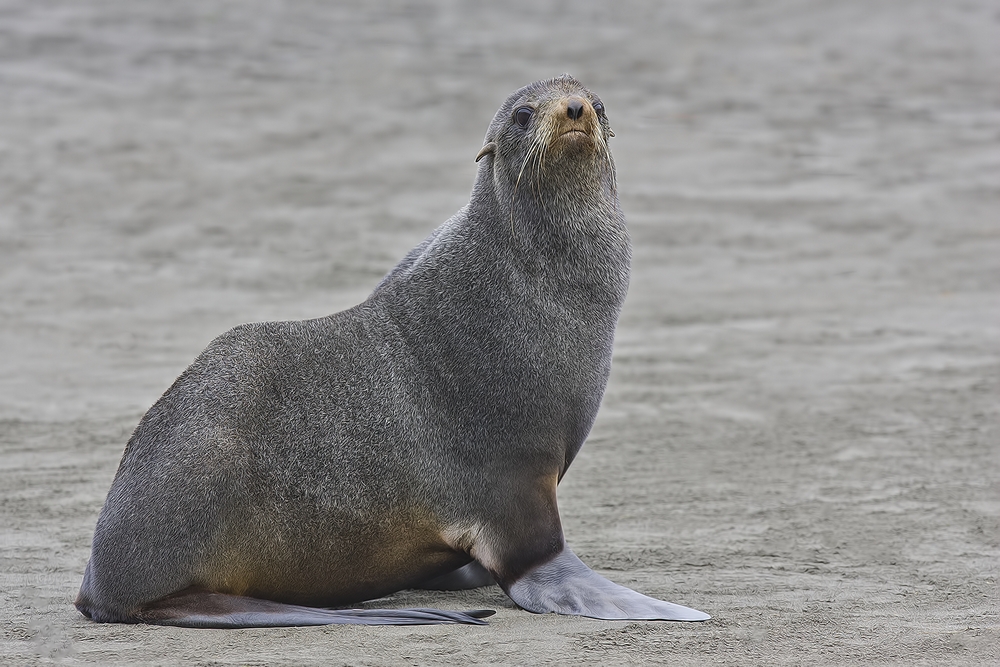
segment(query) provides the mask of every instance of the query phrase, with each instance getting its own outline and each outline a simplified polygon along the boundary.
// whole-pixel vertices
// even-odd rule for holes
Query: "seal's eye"
[[[527,126],[533,114],[533,110],[529,107],[521,107],[516,110],[514,114],[514,119],[518,126],[522,127],[522,128]]]
[[[599,115],[603,115],[604,113],[604,105],[600,102],[594,102],[593,107],[594,111]]]

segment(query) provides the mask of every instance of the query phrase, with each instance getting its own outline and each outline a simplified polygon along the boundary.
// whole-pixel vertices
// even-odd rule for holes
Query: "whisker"
[[[544,142],[540,142],[540,149],[538,152],[538,165],[535,176],[537,197],[542,207],[543,211],[547,211],[543,195],[542,184],[543,172],[545,168],[544,162],[549,146],[549,136],[546,136]]]
[[[514,206],[516,195],[522,175],[530,160],[536,151],[537,142],[533,142],[528,151],[523,162],[517,178],[515,184],[512,194],[510,208],[510,219],[512,236],[516,236],[516,231],[514,225]]]

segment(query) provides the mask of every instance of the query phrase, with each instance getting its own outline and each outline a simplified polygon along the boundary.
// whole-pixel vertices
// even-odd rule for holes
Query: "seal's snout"
[[[547,115],[548,125],[551,129],[550,141],[561,139],[571,142],[566,146],[573,145],[581,149],[594,149],[600,133],[600,124],[597,112],[590,100],[580,94],[567,94],[558,100]]]
[[[572,120],[578,120],[583,116],[585,107],[584,101],[578,97],[571,97],[567,102],[566,108],[568,117]]]

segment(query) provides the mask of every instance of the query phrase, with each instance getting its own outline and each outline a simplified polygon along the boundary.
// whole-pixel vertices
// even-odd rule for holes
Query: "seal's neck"
[[[627,231],[614,184],[613,164],[600,165],[592,169],[580,169],[576,166],[562,167],[557,163],[546,166],[543,173],[526,173],[513,182],[497,182],[490,169],[482,169],[477,180],[469,213],[473,224],[490,224],[485,231],[496,246],[509,248],[512,256],[527,271],[578,282],[608,281],[612,276],[627,276],[630,255]]]

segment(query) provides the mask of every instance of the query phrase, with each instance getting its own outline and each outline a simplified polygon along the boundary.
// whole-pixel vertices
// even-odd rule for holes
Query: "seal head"
[[[568,75],[535,83],[514,92],[494,116],[476,161],[491,156],[486,166],[492,173],[492,187],[494,196],[509,203],[512,217],[537,221],[558,214],[564,224],[596,214],[612,218],[623,217],[618,206],[615,182],[615,167],[607,141],[613,135],[602,100]]]

